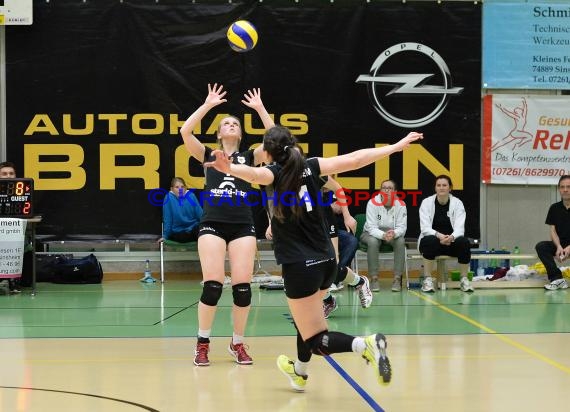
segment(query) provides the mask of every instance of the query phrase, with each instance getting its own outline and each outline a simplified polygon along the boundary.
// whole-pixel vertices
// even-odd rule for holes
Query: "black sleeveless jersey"
[[[283,202],[286,206],[295,201],[302,205],[303,213],[299,219],[295,218],[292,213],[291,208],[285,207],[285,219],[282,223],[273,217],[271,221],[276,260],[278,264],[301,262],[313,260],[335,259],[335,253],[328,233],[327,222],[324,215],[324,209],[331,206],[324,206],[323,196],[320,192],[324,183],[320,176],[320,167],[316,158],[306,159],[303,175],[303,183],[300,193],[273,193],[274,201]],[[265,166],[275,175],[274,188],[278,182],[282,167],[276,164]]]
[[[250,224],[254,224],[250,202],[245,201],[247,196],[253,194],[251,184],[243,180],[233,176],[225,174],[213,168],[205,168],[205,186],[202,193],[203,209],[204,212],[200,222],[208,222],[208,221],[229,223]],[[250,166],[254,166],[254,160],[253,149],[241,152],[236,152],[232,154],[233,164],[242,164]],[[204,162],[215,161],[211,148],[205,146]]]

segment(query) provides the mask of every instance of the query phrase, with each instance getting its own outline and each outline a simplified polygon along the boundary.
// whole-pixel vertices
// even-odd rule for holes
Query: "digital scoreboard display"
[[[29,218],[33,216],[33,179],[25,178],[10,178],[8,179],[0,179],[0,217]]]

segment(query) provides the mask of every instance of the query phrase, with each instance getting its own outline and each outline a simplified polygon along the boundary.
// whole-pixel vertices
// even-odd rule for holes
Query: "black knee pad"
[[[324,331],[319,333],[316,335],[306,340],[305,342],[310,348],[312,353],[318,355],[324,356],[329,354],[327,350],[328,344],[328,331]]]
[[[203,303],[209,306],[216,306],[221,296],[222,292],[223,284],[217,281],[205,281],[203,287],[202,294],[200,300]]]
[[[249,283],[241,283],[232,286],[233,302],[236,306],[241,307],[248,307],[251,303],[251,296],[252,298],[251,288]]]

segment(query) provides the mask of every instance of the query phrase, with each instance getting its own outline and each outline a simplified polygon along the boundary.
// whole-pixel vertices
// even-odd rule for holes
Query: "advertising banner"
[[[155,198],[156,189],[168,190],[172,177],[181,176],[191,188],[203,189],[203,167],[186,151],[179,133],[182,123],[206,100],[208,84],[223,84],[227,102],[208,112],[194,132],[199,140],[216,148],[216,128],[223,115],[236,115],[243,127],[242,151],[260,143],[264,132],[260,118],[241,102],[249,89],[260,88],[264,105],[277,122],[292,130],[309,156],[331,156],[364,148],[394,143],[412,130],[424,132],[425,140],[361,170],[339,175],[341,185],[353,191],[351,214],[364,212],[367,200],[385,178],[393,178],[403,192],[423,192],[417,200],[408,199],[408,237],[419,234],[418,201],[434,193],[434,177],[442,173],[452,176],[454,192],[468,207],[467,231],[472,238],[479,235],[481,5],[462,2],[438,5],[434,2],[352,2],[292,1],[190,2],[185,0],[162,2],[102,0],[94,2],[64,1],[34,3],[34,24],[30,27],[6,28],[7,108],[7,155],[27,177],[35,178],[36,210],[44,216],[37,232],[57,235],[161,233],[161,199]],[[229,47],[226,33],[231,23],[244,18],[255,26],[260,40],[252,51],[240,54]]]
[[[25,242],[26,220],[10,218],[0,218],[0,279],[18,278],[22,276],[22,268]]]
[[[570,89],[570,6],[567,2],[521,3],[523,2],[508,3],[485,2],[483,10],[483,88],[538,89]]]
[[[0,0],[0,25],[31,25],[33,22],[33,0]]]
[[[570,174],[570,99],[565,96],[527,96],[501,95],[486,95],[484,101],[483,179],[485,183],[556,185],[560,176]]]

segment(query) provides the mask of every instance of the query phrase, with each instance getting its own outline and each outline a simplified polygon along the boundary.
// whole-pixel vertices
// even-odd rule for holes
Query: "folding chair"
[[[355,235],[359,241],[359,246],[353,260],[353,271],[358,273],[359,268],[358,263],[359,253],[366,255],[367,249],[367,245],[361,242],[360,241],[366,219],[366,214],[356,214],[354,217],[357,222],[357,227]],[[389,244],[383,242],[379,250],[379,260],[394,260],[394,254],[393,247]],[[406,287],[409,290],[408,256],[407,243],[406,241],[404,251],[405,263],[404,272]]]
[[[256,268],[253,274],[254,277],[259,276],[272,276],[272,274],[268,272],[264,269],[262,268],[261,259],[260,249],[262,245],[267,243],[267,242],[271,243],[271,242],[265,239],[257,239],[256,242],[257,242],[256,249]]]
[[[159,242],[160,244],[160,279],[163,284],[165,280],[164,261],[164,257],[165,247],[171,248],[178,251],[197,251],[197,241],[184,243],[177,242],[170,240],[164,239]]]

